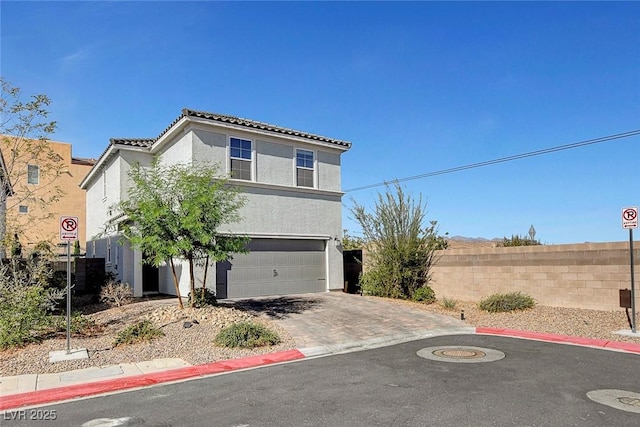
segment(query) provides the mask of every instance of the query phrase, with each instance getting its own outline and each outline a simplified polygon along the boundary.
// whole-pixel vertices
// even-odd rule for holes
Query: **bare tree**
[[[4,247],[9,247],[15,239],[31,226],[52,218],[53,214],[48,207],[59,200],[65,191],[56,183],[58,177],[67,172],[59,154],[55,152],[49,143],[49,136],[56,130],[56,122],[49,120],[48,108],[51,102],[48,96],[41,94],[31,95],[24,99],[21,89],[0,77],[1,90],[0,105],[0,151],[5,164],[5,183],[11,186],[13,193],[6,199],[6,210],[0,219],[6,228],[2,241]],[[29,212],[24,212],[26,206]]]

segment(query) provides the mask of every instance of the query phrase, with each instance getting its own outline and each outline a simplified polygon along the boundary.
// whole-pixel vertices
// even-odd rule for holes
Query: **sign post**
[[[634,261],[633,238],[633,229],[638,227],[638,207],[628,207],[622,209],[622,227],[629,230],[630,261],[631,294],[632,325],[632,330],[631,332],[635,334],[637,332],[636,323],[636,314],[634,278]]]
[[[70,351],[71,313],[71,243],[78,239],[78,217],[66,217],[64,216],[60,218],[60,239],[66,241],[67,253],[67,302],[66,319],[67,323],[66,340],[66,354],[68,355],[72,352]]]

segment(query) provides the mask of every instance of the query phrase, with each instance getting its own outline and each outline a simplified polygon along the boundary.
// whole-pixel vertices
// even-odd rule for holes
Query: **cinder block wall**
[[[477,301],[493,293],[519,291],[529,294],[541,305],[561,307],[607,310],[619,310],[619,289],[630,289],[630,262],[628,242],[613,242],[500,248],[452,249],[440,251],[441,256],[433,270],[433,281],[431,285],[437,296],[469,301]],[[640,243],[634,242],[634,260],[636,276],[636,308],[640,310]]]

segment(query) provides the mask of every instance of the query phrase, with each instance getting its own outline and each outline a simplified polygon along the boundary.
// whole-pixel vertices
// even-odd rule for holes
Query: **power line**
[[[595,144],[603,142],[625,138],[640,135],[640,129],[626,132],[597,138],[569,144],[534,151],[505,157],[451,168],[422,174],[363,186],[345,190],[345,192],[353,192],[377,187],[386,185],[390,182],[403,182],[440,175],[491,165],[531,157]]]

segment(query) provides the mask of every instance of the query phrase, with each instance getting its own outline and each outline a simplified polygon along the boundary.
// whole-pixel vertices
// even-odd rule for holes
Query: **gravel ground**
[[[399,301],[399,303],[410,304],[432,312],[460,319],[461,310],[464,310],[465,322],[471,326],[499,328],[549,333],[640,344],[640,338],[614,334],[613,331],[626,330],[631,331],[624,309],[616,311],[605,311],[541,306],[537,306],[528,310],[505,313],[490,313],[480,310],[474,302],[456,301],[455,309],[447,309],[438,303],[426,305],[411,302]],[[637,314],[637,321],[640,321],[640,314]]]
[[[66,349],[66,333],[19,349],[0,351],[0,376],[10,376],[26,374],[61,372],[91,367],[143,361],[162,358],[180,358],[191,364],[200,364],[280,351],[295,348],[295,343],[288,333],[275,323],[263,317],[249,312],[221,306],[196,309],[187,308],[183,311],[178,308],[176,299],[158,299],[148,301],[138,302],[121,307],[102,310],[86,316],[97,324],[90,332],[90,336],[72,335],[71,348],[86,348],[90,354],[88,359],[60,362],[52,364],[48,361],[50,351]],[[261,323],[278,333],[282,341],[279,345],[251,349],[231,349],[218,347],[213,344],[214,338],[224,326],[234,322],[250,319]],[[128,325],[142,319],[149,319],[164,332],[165,336],[151,342],[113,347],[116,334]],[[185,321],[191,322],[191,327],[184,328]]]
[[[49,351],[66,349],[66,334],[15,350],[0,351],[0,376],[9,376],[25,374],[61,372],[91,367],[175,357],[180,358],[191,364],[200,364],[280,351],[295,348],[295,343],[291,336],[275,322],[263,315],[222,306],[197,309],[178,310],[176,299],[157,299],[130,304],[119,308],[103,309],[87,316],[97,323],[88,336],[72,336],[71,348],[88,348],[90,359],[49,364],[48,359]],[[640,344],[640,338],[617,335],[613,331],[630,329],[623,309],[616,311],[605,311],[559,308],[540,306],[525,311],[491,314],[479,310],[476,303],[458,301],[454,309],[449,310],[436,303],[429,305],[389,299],[394,303],[403,304],[459,319],[463,309],[467,325],[552,333],[634,343]],[[252,319],[267,326],[279,334],[282,342],[278,345],[247,350],[222,348],[212,345],[214,338],[223,327],[233,322]],[[142,319],[149,319],[163,330],[165,336],[148,343],[112,347],[116,333],[128,325]],[[184,322],[197,320],[188,328],[184,328]]]

